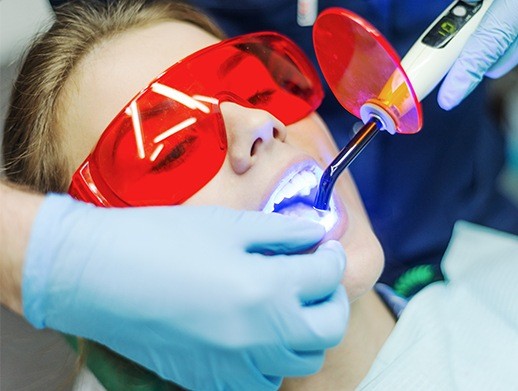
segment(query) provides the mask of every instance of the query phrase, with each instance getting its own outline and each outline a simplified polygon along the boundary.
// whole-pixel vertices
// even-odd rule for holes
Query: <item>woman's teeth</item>
[[[293,176],[282,181],[276,190],[272,194],[266,205],[263,209],[263,211],[268,213],[275,212],[280,212],[283,208],[296,202],[312,205],[315,195],[318,183],[318,177],[316,172],[317,168],[308,169],[295,173]]]
[[[322,174],[322,170],[316,166],[296,173],[292,176],[284,179],[272,194],[266,205],[263,209],[263,212],[269,213],[273,212],[291,216],[295,216],[317,222],[325,227],[326,231],[330,231],[338,220],[338,217],[333,199],[331,199],[330,206],[330,210],[326,212],[318,212],[313,208],[313,204],[318,188],[319,179]]]
[[[310,191],[317,186],[318,182],[314,174],[306,171],[304,171],[297,174],[292,178],[288,182],[276,195],[274,200],[274,204],[279,204],[286,199],[291,198],[296,195],[301,196],[307,196],[312,192]]]

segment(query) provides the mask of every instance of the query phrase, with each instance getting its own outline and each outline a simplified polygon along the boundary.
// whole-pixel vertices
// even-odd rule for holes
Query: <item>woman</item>
[[[180,189],[173,201],[189,205],[217,205],[238,209],[286,212],[319,218],[310,212],[302,190],[307,182],[316,182],[323,169],[336,154],[336,149],[325,125],[314,111],[319,101],[318,85],[302,89],[311,78],[312,70],[300,71],[309,78],[301,81],[287,65],[281,65],[296,86],[289,85],[285,90],[272,85],[265,91],[250,90],[248,96],[243,96],[245,82],[263,80],[256,71],[275,68],[269,61],[280,51],[270,47],[267,60],[255,52],[256,36],[244,38],[232,47],[244,48],[245,58],[260,61],[259,67],[243,68],[242,55],[224,57],[225,75],[217,86],[225,89],[216,102],[206,97],[188,97],[189,115],[196,110],[199,122],[210,120],[225,133],[214,136],[224,145],[217,161],[196,166],[192,157],[185,157],[184,150],[191,150],[192,145],[204,147],[209,143],[187,137],[173,142],[175,149],[160,144],[183,133],[174,127],[185,119],[168,106],[174,99],[163,90],[164,78],[180,74],[180,84],[185,82],[183,70],[197,58],[190,56],[173,67],[169,67],[193,53],[199,56],[221,49],[219,32],[198,15],[191,18],[191,12],[166,14],[171,1],[156,1],[144,6],[143,1],[127,1],[108,8],[87,6],[81,3],[62,9],[64,22],[61,37],[65,46],[56,46],[54,37],[42,38],[33,48],[18,80],[7,123],[4,145],[8,175],[11,179],[39,190],[65,192],[73,179],[72,191],[76,196],[101,204],[120,206],[160,203],[169,192],[154,192],[157,182],[146,182],[149,187],[135,186],[131,176],[144,159],[158,173],[177,171],[186,166],[205,178],[195,183],[187,176],[173,184]],[[343,281],[351,303],[351,316],[347,336],[337,348],[329,353],[323,370],[313,378],[285,379],[283,387],[299,389],[353,389],[362,381],[395,325],[395,317],[372,288],[383,267],[383,252],[373,232],[351,177],[346,172],[337,184],[332,213],[338,218],[329,229],[328,239],[338,239],[346,251],[348,262]],[[157,110],[176,121],[158,132],[145,126]],[[118,152],[128,142],[133,142],[135,154],[118,158]],[[98,171],[92,183],[85,173],[96,165]],[[284,94],[293,102],[289,105],[274,103]],[[296,205],[285,207],[284,199],[298,197]],[[309,97],[312,103],[303,108],[301,97]],[[281,43],[283,48],[291,46],[281,37],[273,37]],[[97,376],[109,388],[109,381],[98,371]],[[204,63],[206,73],[210,73],[213,61]],[[153,149],[143,143],[149,138],[153,138]],[[254,74],[240,73],[242,69],[254,69]],[[151,101],[149,113],[141,108]],[[205,126],[199,129],[212,131],[213,127]],[[294,61],[299,70],[306,66]],[[213,303],[217,311],[223,303]],[[199,384],[199,388],[215,386]],[[117,169],[111,173],[107,166]]]
[[[155,2],[142,11],[140,2],[124,2],[103,19],[115,21],[110,29],[105,26],[105,31],[91,19],[99,17],[95,8],[82,6],[67,8],[74,23],[69,23],[63,33],[69,40],[63,44],[81,48],[81,54],[55,45],[46,49],[53,65],[62,67],[51,72],[34,72],[36,66],[29,61],[40,61],[42,56],[29,55],[21,74],[31,81],[25,86],[17,88],[8,122],[4,145],[8,174],[12,180],[30,185],[42,191],[66,191],[73,173],[89,153],[110,121],[131,98],[159,73],[187,55],[218,41],[213,28],[204,24],[202,29],[191,23],[177,22],[182,16],[167,17],[159,7],[171,2]],[[222,167],[214,178],[183,204],[190,205],[218,205],[241,209],[261,210],[274,190],[282,182],[281,177],[295,168],[325,166],[336,151],[326,128],[315,113],[287,127],[266,111],[247,108],[233,102],[225,102],[220,105],[228,137],[228,152]],[[347,283],[349,297],[354,300],[370,288],[380,273],[383,261],[382,251],[372,231],[350,177],[345,177],[339,188],[348,210],[341,206],[338,211],[343,217],[333,232],[333,238],[342,237],[349,259]],[[40,112],[39,121],[45,116],[46,124],[40,127],[36,123],[14,124],[13,120],[26,117],[13,112],[23,107],[32,112]],[[31,70],[35,78],[45,75],[38,85],[48,91],[35,93],[27,89],[37,87],[33,79],[27,77]],[[12,133],[21,129],[33,129],[23,144],[19,141],[22,134]],[[88,42],[88,48],[82,48],[79,43]],[[94,36],[98,41],[94,44],[88,40]],[[43,51],[42,43],[33,50]],[[40,102],[28,101],[28,96]],[[73,29],[86,31],[72,33]],[[154,15],[144,19],[146,13]]]

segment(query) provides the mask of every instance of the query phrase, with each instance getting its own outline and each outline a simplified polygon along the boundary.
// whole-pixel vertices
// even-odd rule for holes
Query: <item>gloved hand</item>
[[[447,75],[439,91],[438,100],[440,106],[448,111],[456,106],[468,95],[472,92],[485,75],[495,79],[502,76],[518,64],[518,0],[494,0],[480,24],[473,34],[468,40],[463,50]],[[469,2],[477,2],[473,0]]]
[[[337,344],[344,334],[348,317],[348,302],[344,289],[340,286],[345,264],[343,249],[337,242],[322,245],[315,253],[302,255],[281,255],[306,250],[323,238],[324,230],[316,224],[283,216],[210,207],[170,207],[103,209],[75,201],[66,196],[51,195],[46,197],[35,221],[25,261],[22,291],[25,317],[37,328],[47,327],[96,341],[156,372],[163,377],[191,389],[236,389],[240,390],[277,389],[283,376],[307,375],[318,371],[323,362],[323,350]]]

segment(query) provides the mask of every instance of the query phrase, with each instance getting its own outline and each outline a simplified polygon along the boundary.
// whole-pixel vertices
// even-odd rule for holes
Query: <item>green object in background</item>
[[[84,360],[88,368],[107,391],[181,391],[185,389],[171,382],[164,380],[154,373],[127,359],[99,344],[85,340],[80,341],[78,338],[70,335],[65,335],[65,339]]]
[[[408,270],[399,277],[394,284],[393,288],[396,293],[406,298],[409,298],[414,295],[426,286],[433,282],[438,281],[443,279],[442,274],[439,268],[432,265],[419,265]]]

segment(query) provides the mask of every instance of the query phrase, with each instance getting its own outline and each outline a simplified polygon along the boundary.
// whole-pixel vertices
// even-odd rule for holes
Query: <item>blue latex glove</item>
[[[25,262],[22,289],[25,316],[37,328],[45,327],[97,341],[165,377],[191,389],[269,390],[278,388],[282,376],[307,375],[318,371],[323,362],[324,350],[337,344],[343,336],[348,316],[348,303],[344,289],[340,286],[345,264],[343,249],[336,241],[323,245],[313,254],[268,256],[261,254],[303,252],[323,238],[324,230],[319,225],[301,220],[255,212],[244,212],[212,207],[173,207],[102,209],[74,201],[66,196],[51,195],[46,197],[35,221]]]
[[[448,111],[457,105],[472,92],[485,75],[495,79],[502,76],[518,64],[518,0],[494,0],[480,24],[468,41],[447,75],[439,91],[438,100],[440,106]]]

